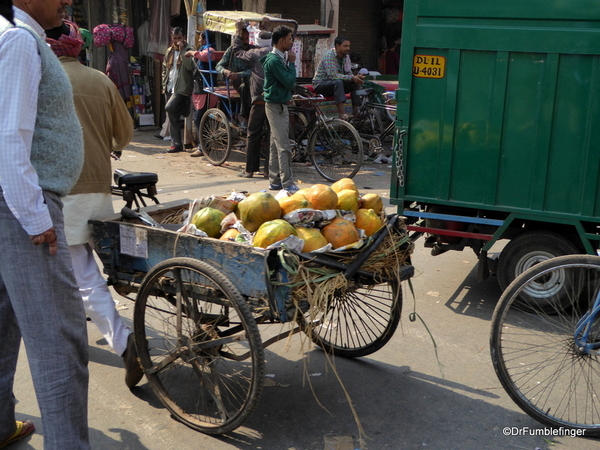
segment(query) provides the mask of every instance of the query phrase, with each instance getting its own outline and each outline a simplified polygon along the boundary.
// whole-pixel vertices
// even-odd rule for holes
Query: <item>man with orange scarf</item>
[[[111,294],[95,260],[90,242],[92,232],[87,220],[105,217],[114,214],[111,195],[111,151],[120,152],[130,141],[133,135],[133,123],[125,104],[113,82],[101,72],[81,64],[77,58],[82,48],[83,41],[76,24],[65,20],[62,26],[46,30],[47,42],[60,61],[72,84],[75,106],[83,131],[85,157],[82,172],[75,186],[64,200],[65,231],[77,282],[86,312],[116,353],[123,357],[126,370],[126,385],[131,388],[139,382],[143,374],[138,362],[133,343],[133,336],[120,317]]]

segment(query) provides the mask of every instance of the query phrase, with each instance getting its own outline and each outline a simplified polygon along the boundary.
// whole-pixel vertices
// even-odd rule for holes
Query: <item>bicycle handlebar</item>
[[[294,94],[292,97],[293,100],[299,100],[314,101],[318,101],[323,100],[326,98],[321,94],[319,94],[315,96],[311,97],[301,96],[303,95],[298,94]]]

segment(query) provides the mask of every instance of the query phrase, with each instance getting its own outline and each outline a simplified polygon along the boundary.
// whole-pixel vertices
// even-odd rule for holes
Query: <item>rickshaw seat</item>
[[[302,86],[306,88],[311,92],[316,95],[313,84],[303,84],[300,86]],[[328,96],[323,98],[322,102],[334,101],[334,97],[332,96]],[[348,94],[345,94],[346,100],[350,100],[352,98],[351,97],[350,93],[346,93]]]

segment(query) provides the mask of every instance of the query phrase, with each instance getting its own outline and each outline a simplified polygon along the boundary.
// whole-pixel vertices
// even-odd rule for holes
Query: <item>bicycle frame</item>
[[[324,100],[322,97],[312,98],[301,97],[293,99],[297,101],[307,102],[311,105],[310,107],[294,106],[289,107],[289,112],[300,112],[311,117],[307,125],[300,135],[296,137],[296,143],[301,142],[306,139],[307,141],[315,131],[319,125],[325,125],[327,122],[332,120],[325,115],[317,103]],[[328,127],[325,127],[331,139],[335,139]]]
[[[589,342],[588,340],[594,321],[597,319],[600,312],[600,289],[596,294],[594,304],[578,322],[574,334],[574,338],[577,350],[584,354],[589,354],[593,352],[598,354],[598,349],[600,349],[600,342]]]

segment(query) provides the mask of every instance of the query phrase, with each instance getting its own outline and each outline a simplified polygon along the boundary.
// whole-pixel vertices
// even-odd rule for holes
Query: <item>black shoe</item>
[[[163,136],[160,135],[160,134],[156,134],[153,136],[157,139],[163,140]]]
[[[133,332],[128,337],[126,349],[122,356],[126,372],[125,378],[125,382],[128,388],[134,388],[140,381],[143,378],[144,372],[140,364],[135,347],[134,343]]]
[[[183,148],[181,147],[175,146],[171,146],[169,150],[167,150],[167,153],[175,153],[183,151]]]

